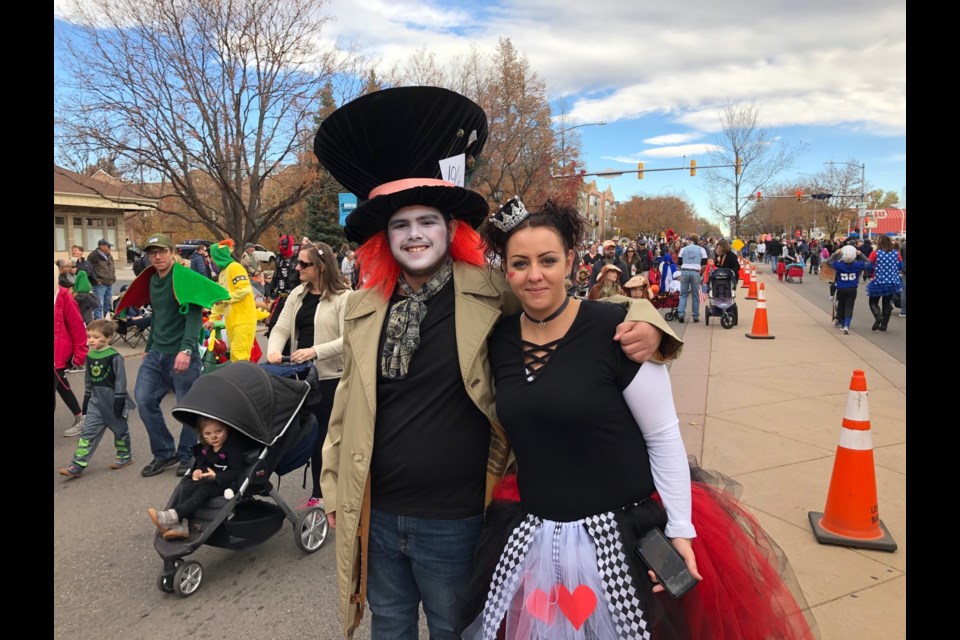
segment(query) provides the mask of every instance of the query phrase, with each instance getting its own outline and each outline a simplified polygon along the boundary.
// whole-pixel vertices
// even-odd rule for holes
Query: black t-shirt
[[[307,292],[303,297],[302,303],[296,314],[295,321],[297,332],[297,344],[296,349],[310,348],[314,346],[315,317],[318,304],[321,298],[321,294]]]
[[[454,320],[454,285],[451,279],[427,304],[428,311],[420,327],[420,344],[412,358],[407,378],[393,381],[380,375],[380,358],[385,340],[385,330],[381,331],[377,359],[377,411],[371,473],[373,507],[393,514],[424,518],[457,519],[482,514],[484,506],[485,475],[490,441],[490,423],[466,393],[459,363]],[[402,299],[395,296],[390,305]]]
[[[570,521],[631,504],[650,496],[654,487],[644,438],[621,393],[636,375],[640,365],[629,360],[613,337],[617,326],[627,314],[622,306],[600,302],[582,301],[576,319],[539,375],[531,383],[525,370],[518,314],[500,322],[489,340],[490,356],[497,389],[497,413],[517,455],[519,492],[524,507],[533,514],[556,521]]]

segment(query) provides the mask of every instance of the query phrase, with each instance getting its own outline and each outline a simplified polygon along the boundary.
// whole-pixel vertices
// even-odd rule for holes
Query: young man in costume
[[[486,265],[476,228],[490,211],[484,196],[440,178],[439,160],[464,154],[463,166],[471,169],[487,138],[486,115],[479,106],[454,92],[434,87],[402,87],[366,95],[333,112],[321,125],[314,142],[316,156],[335,178],[362,201],[345,222],[346,239],[362,244],[357,252],[363,287],[350,295],[344,322],[344,373],[337,392],[323,452],[322,489],[331,524],[338,527],[337,558],[340,608],[345,635],[352,638],[367,600],[371,604],[373,640],[417,639],[418,611],[422,602],[432,639],[454,639],[456,593],[471,574],[473,552],[482,523],[484,507],[508,463],[509,445],[496,418],[493,382],[487,355],[487,338],[501,316],[520,310],[501,273]],[[616,334],[627,352],[645,360],[658,350],[660,359],[676,358],[681,344],[651,304],[639,300],[626,319]]]
[[[276,261],[273,276],[265,291],[265,296],[273,301],[271,306],[266,335],[269,336],[279,317],[289,293],[300,284],[299,273],[296,269],[298,259],[294,247],[296,241],[293,235],[287,234],[281,236],[278,242],[279,256]],[[289,346],[285,346],[284,355],[289,355]]]
[[[258,316],[252,286],[248,277],[248,271],[244,266],[233,259],[231,252],[234,242],[228,239],[210,247],[211,258],[219,269],[218,282],[229,294],[229,298],[214,305],[211,311],[210,321],[205,325],[208,329],[212,328],[218,319],[224,323],[231,361],[250,360],[253,346],[255,341]]]
[[[178,445],[168,429],[159,403],[173,389],[178,400],[186,393],[200,374],[201,369],[198,351],[202,320],[202,310],[230,297],[223,287],[178,262],[175,258],[175,245],[166,234],[156,234],[149,237],[144,246],[150,265],[139,274],[117,304],[124,314],[129,307],[138,308],[150,304],[153,311],[151,328],[135,385],[135,397],[138,411],[147,431],[153,460],[140,471],[146,477],[157,475],[178,462],[177,475],[185,475],[191,465],[193,445],[196,441],[196,431],[188,425],[182,425]]]

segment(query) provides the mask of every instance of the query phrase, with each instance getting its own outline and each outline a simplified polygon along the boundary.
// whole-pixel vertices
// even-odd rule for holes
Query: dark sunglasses
[[[314,266],[313,263],[307,262],[300,260],[297,261],[297,262],[299,266],[303,269],[305,269]]]

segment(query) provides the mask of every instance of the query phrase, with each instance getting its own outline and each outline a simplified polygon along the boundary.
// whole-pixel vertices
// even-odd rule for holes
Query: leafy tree
[[[241,248],[244,242],[253,241],[308,194],[317,177],[314,169],[302,162],[305,145],[313,133],[311,112],[324,85],[352,75],[360,57],[333,45],[319,45],[327,17],[320,12],[324,0],[199,0],[73,0],[66,28],[60,26],[60,40],[70,84],[57,88],[70,94],[57,105],[55,132],[62,156],[79,160],[91,157],[111,157],[119,169],[165,197],[157,207],[162,213],[201,224],[217,237],[233,237]]]

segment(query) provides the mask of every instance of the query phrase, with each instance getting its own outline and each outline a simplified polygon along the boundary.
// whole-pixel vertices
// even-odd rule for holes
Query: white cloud
[[[701,134],[697,133],[677,133],[675,134],[667,134],[653,137],[643,140],[643,143],[655,145],[676,144],[690,141],[701,137]]]
[[[634,164],[639,161],[645,161],[649,159],[684,158],[688,156],[700,156],[717,151],[721,151],[723,149],[717,145],[711,144],[689,144],[666,147],[659,147],[640,151],[630,155],[622,156],[601,156],[605,159]]]

